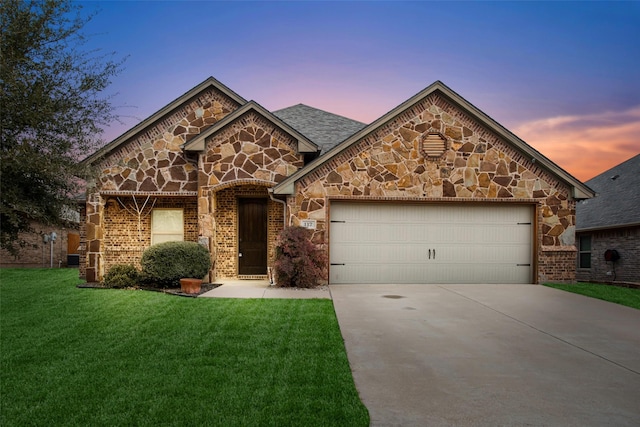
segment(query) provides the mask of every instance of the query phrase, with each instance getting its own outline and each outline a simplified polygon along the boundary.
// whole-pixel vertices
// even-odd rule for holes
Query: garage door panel
[[[330,283],[531,283],[532,233],[533,207],[524,205],[405,205],[370,203],[344,203],[334,202],[331,208],[330,255],[332,264],[330,278]]]

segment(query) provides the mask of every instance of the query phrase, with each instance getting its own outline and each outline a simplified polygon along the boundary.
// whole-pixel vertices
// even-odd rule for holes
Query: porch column
[[[85,278],[87,282],[99,282],[103,279],[104,271],[103,258],[104,218],[104,211],[105,201],[99,193],[93,193],[87,198],[86,209],[86,237],[84,246],[85,260],[86,263]]]
[[[209,279],[214,280],[216,276],[215,274],[216,266],[216,234],[215,211],[216,203],[215,192],[208,189],[199,188],[198,207],[198,227],[199,243],[207,247],[210,251],[212,263],[212,267],[209,273]]]

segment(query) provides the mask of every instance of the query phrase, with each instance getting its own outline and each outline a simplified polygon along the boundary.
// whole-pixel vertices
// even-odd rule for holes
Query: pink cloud
[[[624,111],[615,112],[609,111],[598,114],[579,115],[552,117],[523,123],[514,127],[513,132],[547,157],[576,177],[585,181],[640,153],[640,105]]]

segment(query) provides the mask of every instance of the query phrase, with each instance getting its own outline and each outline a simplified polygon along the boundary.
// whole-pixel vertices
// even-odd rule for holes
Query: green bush
[[[154,245],[146,249],[143,254],[140,262],[142,267],[142,273],[145,281],[161,287],[172,287],[179,286],[179,280],[182,278],[191,278],[202,279],[208,272],[211,266],[211,258],[208,250],[201,245],[195,242],[182,242],[167,242]]]
[[[116,264],[111,267],[104,277],[104,285],[114,288],[119,288],[134,287],[139,284],[140,274],[137,268],[131,264]]]
[[[302,227],[287,227],[279,235],[276,244],[276,253],[274,265],[275,276],[277,285],[283,287],[295,287],[308,288],[317,287],[319,279],[326,279],[326,268],[327,258],[325,252],[316,246],[310,239],[311,235],[311,231]]]

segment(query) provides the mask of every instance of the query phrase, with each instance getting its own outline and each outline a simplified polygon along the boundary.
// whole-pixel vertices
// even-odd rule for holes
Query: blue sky
[[[127,57],[124,69],[109,89],[124,123],[114,123],[104,134],[109,141],[212,75],[246,99],[253,99],[271,111],[301,103],[369,123],[438,79],[576,177],[586,180],[640,152],[640,2],[268,2],[158,1],[97,1],[81,3],[86,11],[98,13],[84,29],[90,36],[89,47],[116,53],[116,58]]]

